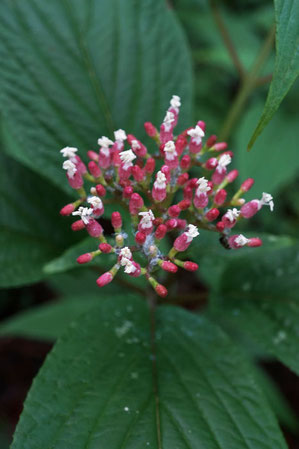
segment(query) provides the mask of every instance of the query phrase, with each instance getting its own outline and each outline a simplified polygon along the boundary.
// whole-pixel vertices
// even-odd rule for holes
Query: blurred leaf
[[[104,301],[79,320],[72,323],[69,329],[58,341],[34,382],[25,404],[15,435],[12,449],[30,449],[71,447],[77,449],[84,447],[135,448],[140,447],[193,449],[203,446],[208,448],[237,449],[244,447],[251,449],[278,449],[286,447],[276,422],[261,393],[248,370],[248,365],[239,352],[219,329],[204,319],[177,308],[163,307],[157,310],[157,329],[152,327],[148,308],[144,300],[126,300]]]
[[[55,188],[45,182],[42,178],[0,153],[0,206],[1,210],[0,223],[0,244],[1,248],[0,263],[0,287],[15,286],[35,282],[45,277],[42,267],[47,262],[52,259],[71,243],[74,238],[65,226],[63,219],[59,215],[59,210],[63,202],[67,202],[65,195]]]
[[[260,198],[262,192],[268,192],[275,193],[295,176],[299,170],[298,147],[299,132],[298,121],[298,114],[289,113],[283,108],[277,113],[264,131],[257,144],[257,151],[253,153],[249,153],[245,151],[245,147],[257,116],[262,107],[261,102],[255,102],[249,109],[243,117],[241,125],[237,131],[235,139],[235,164],[239,171],[241,181],[252,176],[255,180],[255,184],[249,194],[253,198],[255,197]]]
[[[47,2],[40,0],[4,0],[0,5],[1,16],[0,29],[1,37],[0,46],[2,61],[0,72],[3,116],[3,134],[7,152],[45,176],[61,188],[68,189],[61,166],[60,148],[67,145],[76,146],[85,151],[96,148],[98,138],[103,134],[112,136],[112,132],[120,127],[144,137],[143,124],[147,119],[158,123],[162,120],[172,94],[179,94],[183,99],[181,127],[190,121],[192,81],[190,57],[183,33],[176,20],[175,16],[163,0],[129,0],[122,2],[115,0],[103,0],[96,2],[81,0],[54,0]]]
[[[275,68],[266,103],[260,119],[250,140],[248,146],[249,150],[253,146],[254,142],[272,118],[277,109],[292,85],[299,74],[299,2],[292,0],[274,0],[276,25],[276,53]]]
[[[299,267],[299,244],[290,247],[279,249],[256,256],[252,254],[231,262],[223,273],[221,283],[221,300],[217,307],[223,320],[239,333],[244,335],[269,354],[276,357],[298,374],[299,370],[298,338],[299,334],[299,279],[298,275]]]

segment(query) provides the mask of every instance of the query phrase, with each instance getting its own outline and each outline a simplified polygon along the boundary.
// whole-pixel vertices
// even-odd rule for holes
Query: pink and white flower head
[[[223,216],[221,221],[223,222],[226,228],[232,228],[236,223],[236,221],[240,214],[240,211],[235,208],[231,209],[228,209],[226,213]]]
[[[67,177],[69,184],[72,188],[77,190],[80,189],[83,185],[83,179],[81,173],[79,172],[77,167],[75,163],[69,159],[63,162],[63,169],[66,170]]]
[[[262,196],[263,197],[259,200],[256,199],[244,204],[241,208],[241,215],[245,218],[250,218],[256,214],[262,207],[263,206],[269,206],[271,211],[275,210],[274,209],[274,203],[272,195],[268,193],[263,192]]]
[[[119,176],[121,180],[127,179],[130,177],[131,173],[131,168],[133,165],[132,161],[137,157],[131,149],[129,150],[123,151],[120,153],[121,165],[119,168]]]
[[[132,149],[137,156],[139,157],[143,157],[146,155],[147,151],[146,147],[139,141],[137,139],[133,139],[131,142]]]
[[[177,238],[174,243],[174,247],[176,251],[184,251],[188,248],[191,243],[193,239],[199,235],[198,229],[195,225],[189,224],[186,231],[178,237]]]
[[[107,169],[111,164],[111,154],[110,149],[109,147],[114,144],[113,143],[110,139],[105,136],[102,136],[102,137],[98,139],[98,143],[101,147],[99,153],[99,166],[104,169]]]
[[[124,130],[120,129],[116,131],[114,131],[115,142],[112,148],[118,151],[122,151],[124,147],[124,142],[127,138],[127,136]]]
[[[173,112],[167,111],[166,115],[160,128],[160,139],[162,144],[164,144],[169,141],[174,139],[173,138],[173,129],[175,125],[175,116]]]
[[[77,171],[76,164],[69,159],[63,162],[63,169],[67,171],[67,174],[68,178],[74,178],[75,175]]]
[[[132,260],[132,254],[131,250],[127,247],[125,247],[121,249],[119,255],[119,259],[122,260],[120,259],[125,258],[131,260]]]
[[[208,204],[209,200],[207,192],[208,192],[212,189],[209,185],[208,180],[204,177],[202,177],[197,180],[197,188],[195,193],[194,202],[195,207],[200,208],[205,208]]]
[[[224,154],[218,159],[218,164],[212,176],[212,182],[217,185],[221,184],[225,177],[227,172],[227,167],[231,162],[231,156],[228,154]]]
[[[102,200],[97,196],[92,196],[88,198],[87,201],[92,207],[94,216],[97,217],[101,216],[104,212],[104,208]]]
[[[74,163],[76,163],[76,153],[78,150],[77,148],[71,147],[66,147],[62,149],[61,148],[60,152],[64,158],[68,158],[70,160]]]
[[[89,224],[90,221],[93,214],[93,210],[92,208],[84,207],[80,206],[78,210],[75,211],[71,214],[74,216],[80,216],[81,219],[85,225]]]
[[[152,232],[153,228],[153,222],[155,218],[155,217],[152,211],[150,210],[146,212],[139,212],[139,215],[142,217],[140,222],[138,226],[138,230],[146,235],[150,234]]]
[[[171,140],[166,143],[164,147],[165,157],[165,164],[169,166],[169,168],[173,169],[177,167],[179,163],[176,147],[173,141]]]
[[[228,242],[231,248],[236,249],[238,249],[247,245],[250,241],[250,239],[247,239],[244,235],[240,234],[238,235],[236,235],[229,237]]]
[[[152,191],[152,197],[153,197],[155,201],[163,201],[166,197],[166,178],[165,174],[161,171],[158,171],[155,182],[154,183]]]
[[[202,130],[200,126],[196,125],[196,127],[191,129],[187,131],[187,133],[191,138],[189,145],[189,151],[192,153],[196,153],[200,152],[202,145],[202,138],[203,138],[205,134],[203,130]]]
[[[168,111],[173,113],[174,115],[173,129],[176,125],[177,125],[179,113],[179,111],[181,104],[181,100],[179,96],[175,95],[173,95],[171,100],[170,102],[170,106],[168,110]]]
[[[124,267],[124,272],[129,275],[135,277],[139,276],[141,271],[140,267],[141,266],[132,260],[125,257],[122,257],[120,264]]]

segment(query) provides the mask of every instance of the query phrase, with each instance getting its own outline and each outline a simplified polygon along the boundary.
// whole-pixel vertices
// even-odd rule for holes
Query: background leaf
[[[248,148],[252,147],[256,139],[271,119],[278,108],[281,102],[288,92],[290,88],[299,74],[299,3],[295,0],[274,0],[276,25],[276,54],[275,67],[272,80],[264,110],[249,143]]]
[[[60,448],[70,446],[75,449],[84,447],[134,448],[138,447],[194,449],[202,445],[207,448],[236,449],[243,446],[253,449],[272,449],[285,448],[279,429],[261,393],[248,371],[248,366],[239,352],[219,329],[204,319],[175,308],[163,307],[157,311],[157,327],[154,335],[147,306],[141,299],[105,301],[74,323],[57,343],[35,381],[27,399],[21,419],[16,432],[12,448],[35,449],[42,447]],[[73,425],[80,420],[80,426]]]
[[[143,121],[150,120],[159,123],[163,118],[172,94],[181,95],[183,102],[181,127],[190,122],[192,82],[190,57],[184,36],[172,12],[163,0],[126,0],[103,0],[99,2],[80,0],[55,0],[46,3],[39,0],[5,0],[1,3],[0,48],[2,59],[0,78],[3,115],[2,130],[6,151],[25,164],[43,174],[62,189],[69,189],[61,165],[60,148],[67,145],[79,147],[83,152],[97,147],[97,139],[103,134],[112,136],[112,131],[121,127],[143,138]]]

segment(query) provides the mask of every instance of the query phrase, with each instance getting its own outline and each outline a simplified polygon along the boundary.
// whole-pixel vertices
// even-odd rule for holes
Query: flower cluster
[[[97,279],[97,284],[101,287],[111,282],[119,270],[123,269],[126,274],[133,277],[144,276],[161,297],[167,296],[167,289],[154,278],[153,274],[158,269],[173,273],[180,267],[193,272],[199,267],[196,263],[178,258],[178,253],[184,252],[199,234],[198,227],[220,233],[220,240],[227,248],[238,249],[245,246],[256,247],[262,244],[260,238],[247,238],[241,234],[230,234],[238,221],[251,218],[266,204],[272,212],[274,205],[271,194],[263,193],[261,199],[256,199],[246,202],[242,197],[252,186],[254,182],[253,178],[246,179],[238,190],[229,199],[226,187],[237,178],[239,172],[235,169],[229,171],[228,167],[232,161],[233,153],[227,150],[226,142],[217,142],[217,136],[211,135],[204,141],[206,123],[199,120],[195,127],[187,129],[175,137],[174,129],[177,125],[181,103],[179,97],[174,95],[159,130],[149,121],[144,124],[146,133],[154,141],[156,149],[150,153],[145,145],[133,135],[120,129],[114,132],[114,141],[104,136],[98,139],[99,150],[86,152],[90,160],[87,167],[77,154],[77,148],[67,147],[60,150],[65,160],[63,164],[70,186],[77,191],[80,199],[62,208],[61,215],[74,215],[80,218],[71,225],[74,232],[84,229],[99,242],[98,248],[92,252],[80,255],[77,260],[80,264],[89,262],[103,253],[115,253],[115,265]],[[128,234],[123,230],[123,219],[119,211],[114,211],[111,216],[111,223],[114,230],[113,236],[105,237],[99,219],[103,216],[105,204],[112,201],[117,202],[128,209],[131,219],[129,229],[133,232],[135,241],[133,246],[127,243]],[[163,254],[160,243],[166,238],[171,246],[168,254]],[[137,251],[143,257],[144,267],[135,261],[133,255]],[[85,182],[90,183],[88,192],[84,187]],[[193,177],[197,170],[200,170],[200,177]]]

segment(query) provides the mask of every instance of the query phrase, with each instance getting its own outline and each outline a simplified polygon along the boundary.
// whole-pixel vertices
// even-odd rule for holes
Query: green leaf
[[[257,138],[271,119],[299,74],[299,5],[298,1],[290,0],[274,0],[276,25],[276,51],[275,68],[266,103],[261,117],[249,142],[248,147],[250,149]]]
[[[265,352],[279,359],[299,375],[298,337],[299,333],[299,305],[298,301],[299,293],[299,280],[298,276],[299,264],[299,244],[292,247],[280,249],[256,256],[252,254],[232,262],[223,273],[221,285],[221,301],[217,307],[224,322],[229,323],[232,332],[239,334],[252,341]]]
[[[141,299],[105,301],[70,326],[69,330],[60,338],[39,373],[27,398],[21,418],[15,434],[12,449],[37,449],[44,448],[59,449],[70,447],[74,449],[89,448],[123,448],[188,449],[202,447],[213,449],[237,449],[244,447],[251,449],[277,449],[286,447],[277,424],[260,391],[250,374],[248,365],[229,339],[215,326],[203,319],[179,309],[168,307],[158,309],[154,321],[145,302]]]
[[[249,138],[257,116],[262,109],[262,103],[259,101],[252,104],[242,119],[241,125],[238,129],[235,140],[235,146],[238,150],[235,154],[236,167],[240,173],[240,181],[250,177],[254,177],[256,183],[248,194],[252,199],[255,194],[259,199],[262,192],[270,192],[274,194],[282,187],[297,175],[299,169],[298,150],[299,129],[297,125],[298,121],[298,117],[294,111],[289,110],[285,107],[281,108],[264,131],[257,144],[258,151],[254,154],[245,151],[245,145]],[[277,136],[277,130],[279,130],[279,139]],[[296,89],[295,95],[297,95],[298,89]]]
[[[16,286],[37,281],[45,277],[42,267],[47,262],[52,259],[74,240],[71,232],[67,229],[65,221],[59,215],[59,210],[67,201],[67,197],[58,190],[45,182],[42,178],[0,153],[0,207],[1,211],[0,222],[0,287]]]
[[[42,173],[61,188],[68,188],[61,166],[60,148],[67,145],[80,147],[81,154],[97,146],[97,140],[102,134],[112,136],[112,132],[121,127],[144,138],[143,123],[148,119],[158,124],[162,120],[172,94],[179,94],[183,100],[181,128],[189,122],[191,111],[192,78],[190,57],[183,33],[173,13],[164,0],[126,0],[103,0],[96,2],[81,0],[54,0],[47,2],[40,0],[3,0],[0,7],[1,18],[0,25],[0,48],[2,59],[0,77],[3,117],[3,133],[6,151],[25,164]]]

